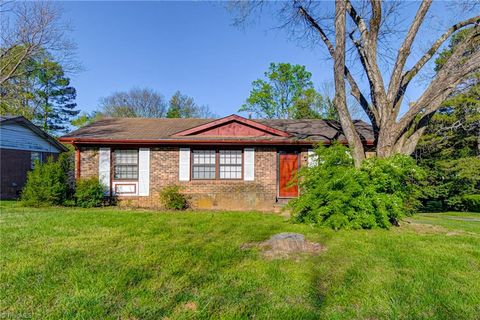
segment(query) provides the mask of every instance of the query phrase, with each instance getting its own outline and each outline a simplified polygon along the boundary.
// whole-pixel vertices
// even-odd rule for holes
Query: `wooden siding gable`
[[[287,137],[291,135],[288,133],[268,126],[252,120],[235,115],[231,115],[193,128],[176,133],[174,136],[191,136],[214,137],[261,137],[268,136]]]
[[[58,153],[62,151],[52,143],[40,136],[35,132],[29,128],[17,123],[8,123],[0,125],[0,148],[9,149],[44,152]]]

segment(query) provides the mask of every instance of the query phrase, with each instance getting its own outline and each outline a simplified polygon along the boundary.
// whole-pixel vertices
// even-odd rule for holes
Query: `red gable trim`
[[[236,115],[231,115],[226,117],[189,129],[175,133],[173,136],[182,136],[193,135],[200,132],[210,129],[214,128],[232,121],[235,121],[257,129],[258,129],[276,136],[287,137],[291,136],[286,132],[276,129],[246,118]]]

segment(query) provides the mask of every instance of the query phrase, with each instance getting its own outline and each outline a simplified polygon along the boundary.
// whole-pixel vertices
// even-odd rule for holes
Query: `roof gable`
[[[51,149],[50,147],[45,150],[39,145],[43,145],[52,146],[59,151],[68,151],[68,149],[54,138],[36,126],[27,119],[22,116],[1,116],[0,121],[3,139],[1,145],[5,148],[11,148],[24,150],[43,151],[47,151]],[[7,136],[14,139],[7,139]]]
[[[173,136],[193,136],[216,137],[257,137],[270,136],[287,137],[291,135],[286,132],[266,125],[237,115],[231,115],[226,117],[203,124],[192,128],[175,133]]]

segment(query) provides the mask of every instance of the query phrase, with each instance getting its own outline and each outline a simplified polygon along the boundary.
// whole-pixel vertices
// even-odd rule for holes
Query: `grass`
[[[0,207],[0,318],[27,319],[248,319],[480,319],[480,229],[479,214],[442,213],[417,215],[402,226],[391,230],[335,231],[290,223],[281,216],[257,213],[128,211],[113,208],[93,209],[58,208],[21,208],[10,202],[1,202]],[[328,250],[317,256],[305,256],[298,259],[264,260],[255,248],[244,250],[239,248],[246,242],[261,241],[276,233],[287,231],[304,233],[309,240],[322,243]]]

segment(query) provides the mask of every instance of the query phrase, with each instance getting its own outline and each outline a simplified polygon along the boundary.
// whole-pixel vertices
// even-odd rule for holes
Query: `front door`
[[[279,197],[283,198],[298,197],[298,186],[296,173],[297,173],[299,166],[299,157],[298,153],[290,152],[279,152],[279,177],[278,181],[279,185]]]

